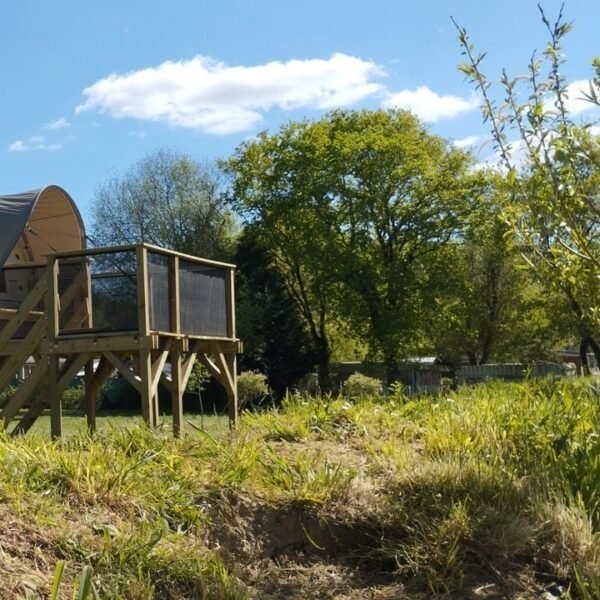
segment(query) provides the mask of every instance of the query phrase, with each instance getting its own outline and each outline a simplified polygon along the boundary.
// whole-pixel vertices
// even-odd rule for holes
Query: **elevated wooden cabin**
[[[49,186],[40,190],[0,198],[0,390],[7,388],[28,362],[28,373],[12,397],[0,410],[4,424],[13,434],[26,432],[47,407],[51,413],[51,432],[54,437],[61,436],[62,410],[61,397],[66,386],[81,369],[85,370],[85,407],[89,429],[95,429],[95,396],[105,380],[117,370],[140,393],[143,419],[152,427],[158,424],[158,388],[160,384],[170,391],[173,409],[173,432],[178,437],[183,429],[182,396],[195,361],[199,360],[227,391],[230,421],[235,425],[237,414],[236,354],[242,349],[235,332],[234,265],[194,257],[146,244],[104,248],[86,249],[84,224],[72,198],[59,186]]]

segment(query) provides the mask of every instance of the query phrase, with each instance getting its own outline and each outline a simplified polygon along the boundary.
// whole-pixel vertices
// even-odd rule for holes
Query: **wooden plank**
[[[36,365],[34,369],[18,388],[12,398],[7,402],[2,411],[2,417],[6,427],[16,414],[35,391],[37,387],[47,373],[48,365],[48,357],[44,355]]]
[[[236,268],[235,264],[212,260],[199,257],[163,248],[148,243],[144,243],[139,245],[147,250],[151,251],[151,252],[168,256],[176,256],[186,261],[204,265],[225,268]]]
[[[144,349],[153,349],[157,344],[156,340],[151,336],[142,337],[135,335],[119,335],[115,336],[92,337],[84,336],[78,336],[65,339],[61,336],[57,339],[55,343],[48,345],[48,353],[69,354],[90,351],[98,354],[107,351],[121,352],[134,351],[138,351]]]
[[[36,284],[25,300],[17,310],[13,318],[4,326],[0,332],[0,348],[6,345],[24,322],[28,320],[32,311],[41,301],[46,291],[46,278],[42,277]]]
[[[224,375],[214,362],[206,355],[200,352],[197,356],[198,360],[207,368],[209,372],[221,385],[226,386]]]
[[[140,245],[132,244],[116,246],[107,247],[91,248],[54,252],[51,255],[59,258],[76,257],[82,257],[91,256],[99,254],[112,254],[121,252],[134,251]]]
[[[171,353],[171,368],[172,378],[171,395],[173,422],[173,435],[177,438],[182,436],[184,424],[183,419],[183,395],[185,388],[182,384],[182,373],[183,361],[181,352],[176,351]]]
[[[128,382],[139,392],[141,392],[142,384],[142,379],[141,374],[139,375],[111,351],[104,351],[103,354],[106,358]]]

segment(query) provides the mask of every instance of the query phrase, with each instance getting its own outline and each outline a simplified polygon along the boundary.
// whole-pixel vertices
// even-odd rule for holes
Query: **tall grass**
[[[416,593],[442,598],[463,597],[482,585],[495,585],[502,598],[520,594],[524,576],[541,594],[548,581],[561,585],[572,598],[598,598],[600,563],[600,397],[597,389],[587,382],[546,380],[507,385],[492,383],[432,397],[364,396],[353,402],[341,397],[288,397],[281,408],[243,415],[237,433],[213,435],[194,429],[181,441],[139,426],[106,430],[92,437],[82,433],[56,443],[34,436],[12,439],[0,434],[0,543],[5,550],[14,542],[18,568],[5,587],[23,598],[30,590],[18,582],[29,581],[37,595],[51,594],[56,564],[60,564],[60,590],[79,589],[83,580],[102,598],[240,598],[255,594],[244,573],[250,562],[272,559],[271,554],[259,555],[265,536],[278,536],[278,531],[265,531],[268,512],[289,533],[291,525],[281,522],[291,514],[318,514],[318,522],[338,533],[327,538],[307,517],[299,520],[315,552],[339,554],[370,573],[385,573]],[[19,537],[7,538],[6,523],[18,523]],[[333,539],[341,530],[351,532],[347,546]],[[269,548],[285,547],[285,538]],[[256,548],[249,556],[241,547]]]

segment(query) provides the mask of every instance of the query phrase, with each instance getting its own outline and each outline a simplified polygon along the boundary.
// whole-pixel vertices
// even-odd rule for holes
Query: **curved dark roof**
[[[37,262],[43,260],[43,255],[53,251],[59,251],[83,248],[85,244],[85,228],[80,214],[73,200],[65,190],[55,185],[50,185],[43,188],[17,194],[0,196],[0,267],[8,263]]]

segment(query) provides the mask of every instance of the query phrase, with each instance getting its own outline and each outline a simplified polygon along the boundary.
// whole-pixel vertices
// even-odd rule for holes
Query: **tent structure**
[[[28,263],[38,263],[45,262],[45,255],[54,252],[83,249],[85,245],[85,228],[80,214],[73,200],[65,190],[55,185],[50,185],[43,188],[18,194],[0,196],[0,221],[2,232],[0,239],[0,266]]]
[[[104,248],[86,248],[84,223],[73,200],[63,188],[54,185],[16,195],[0,196],[0,391],[15,384],[9,399],[0,406],[0,422],[14,435],[26,432],[46,409],[50,409],[52,437],[62,435],[62,394],[69,382],[83,370],[86,414],[90,430],[95,428],[95,397],[104,381],[116,371],[139,393],[143,419],[151,426],[159,425],[158,385],[171,394],[174,435],[183,433],[183,394],[195,362],[199,360],[226,390],[230,420],[234,426],[238,415],[236,365],[236,355],[243,349],[235,331],[234,265],[196,257],[142,243]]]

